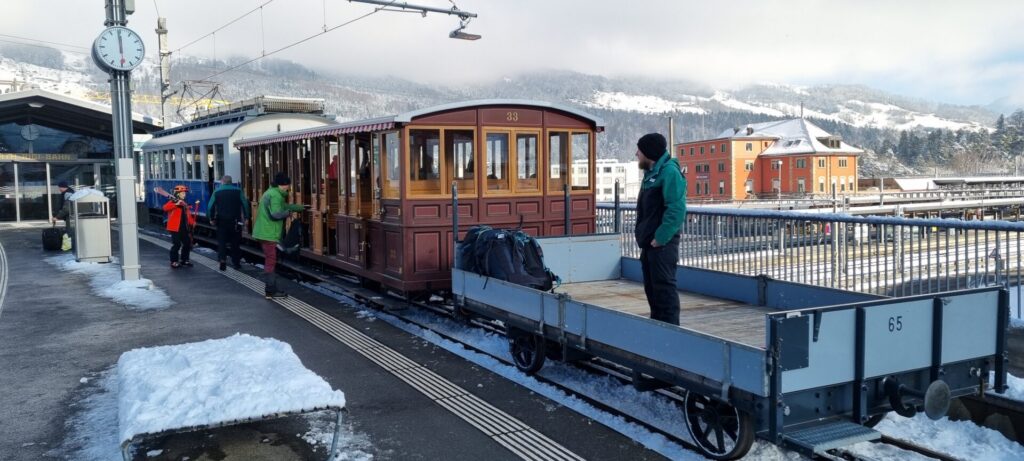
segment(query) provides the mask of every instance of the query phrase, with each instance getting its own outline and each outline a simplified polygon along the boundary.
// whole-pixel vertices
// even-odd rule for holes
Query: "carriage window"
[[[550,176],[548,188],[550,192],[561,191],[565,183],[565,179],[568,175],[567,166],[568,168],[568,133],[562,132],[551,132],[549,135],[549,146]]]
[[[176,149],[168,151],[170,162],[170,178],[174,179],[178,178],[177,174],[179,155]]]
[[[214,148],[214,170],[216,175],[216,179],[218,179],[227,173],[225,171],[225,166],[224,151],[223,144],[218,144],[213,146]]]
[[[445,162],[446,168],[449,172],[450,180],[456,182],[459,194],[474,194],[476,191],[474,149],[474,132],[470,130],[444,130],[445,142]]]
[[[182,179],[192,179],[192,147],[185,147],[181,149],[181,154],[183,162]]]
[[[349,168],[348,181],[348,197],[355,197],[356,195],[358,184],[358,170],[360,163],[357,151],[355,139],[351,139],[349,143],[347,154]]]
[[[509,133],[488,133],[486,137],[486,162],[485,167],[487,190],[491,191],[500,190],[509,190],[508,170],[509,154]]]
[[[440,130],[409,130],[409,167],[410,190],[415,193],[426,194],[441,194],[440,167]]]
[[[589,133],[574,133],[572,136],[572,156],[574,165],[581,165],[589,167],[590,151],[590,137]],[[572,177],[572,190],[587,190],[590,188],[589,173],[582,175],[577,175]]]
[[[538,191],[540,186],[537,179],[538,167],[538,134],[529,134],[521,133],[516,135],[516,148],[517,180],[516,187],[517,191]]]
[[[193,179],[203,179],[202,171],[203,165],[201,150],[200,146],[194,146],[192,149],[192,153]]]
[[[384,162],[385,176],[384,174],[383,198],[399,198],[400,177],[399,162],[400,145],[399,144],[399,136],[397,132],[390,132],[383,135],[385,157]]]

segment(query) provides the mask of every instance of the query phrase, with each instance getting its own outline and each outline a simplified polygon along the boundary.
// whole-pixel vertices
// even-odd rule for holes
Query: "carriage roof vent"
[[[746,126],[746,133],[748,136],[753,134],[754,133],[754,129],[752,127],[748,126],[747,128]]]

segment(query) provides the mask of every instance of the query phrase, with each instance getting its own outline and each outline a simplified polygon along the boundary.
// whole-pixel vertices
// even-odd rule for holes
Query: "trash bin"
[[[73,232],[75,259],[81,262],[110,262],[112,253],[111,246],[111,233],[109,208],[109,200],[98,190],[84,187],[69,198],[72,203],[71,224]]]

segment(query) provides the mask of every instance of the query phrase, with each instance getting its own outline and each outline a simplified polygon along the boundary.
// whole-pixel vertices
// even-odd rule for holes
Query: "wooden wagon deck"
[[[681,326],[725,339],[764,349],[765,345],[765,314],[773,311],[771,309],[679,290],[681,312],[680,317]],[[564,284],[554,291],[567,294],[577,301],[649,318],[649,309],[642,283],[625,279],[596,281]]]

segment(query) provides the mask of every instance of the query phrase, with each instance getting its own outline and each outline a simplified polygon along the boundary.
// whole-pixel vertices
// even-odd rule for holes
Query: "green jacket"
[[[274,242],[279,242],[282,235],[285,220],[290,212],[305,210],[303,206],[299,205],[286,203],[286,193],[274,185],[264,193],[260,200],[255,223],[253,229],[252,237],[258,240]]]
[[[686,216],[686,181],[681,173],[678,161],[666,152],[649,171],[645,172],[637,205],[637,220],[635,230],[635,236],[641,248],[649,247],[651,239],[656,239],[659,244],[664,245],[679,233]]]

